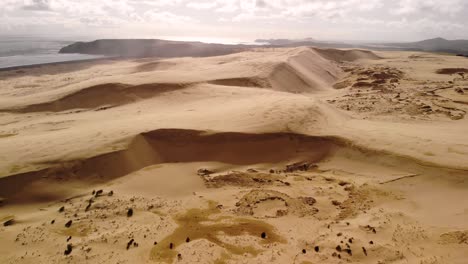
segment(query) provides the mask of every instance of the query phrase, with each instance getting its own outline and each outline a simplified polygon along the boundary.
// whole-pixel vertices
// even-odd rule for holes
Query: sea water
[[[85,60],[92,59],[102,57],[102,56],[79,54],[60,54],[58,53],[61,48],[76,42],[72,40],[64,40],[48,38],[31,37],[23,36],[0,36],[0,69],[13,67],[34,65],[39,64]]]

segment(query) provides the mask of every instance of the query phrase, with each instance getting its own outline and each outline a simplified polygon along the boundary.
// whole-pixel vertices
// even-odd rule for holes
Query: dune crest
[[[323,57],[329,60],[339,62],[350,62],[360,60],[377,60],[382,58],[373,52],[368,50],[351,49],[345,50],[332,49],[314,48],[315,51]]]

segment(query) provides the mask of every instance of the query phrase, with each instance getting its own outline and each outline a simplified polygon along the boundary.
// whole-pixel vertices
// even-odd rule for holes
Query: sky
[[[174,0],[0,0],[0,36],[11,35],[42,36],[61,38],[159,38],[185,40],[201,40],[207,42],[248,42],[260,38],[284,38],[297,39],[310,37],[318,40],[351,41],[363,42],[368,41],[413,41],[437,37],[443,37],[449,39],[468,39],[468,0],[214,0],[210,1]]]

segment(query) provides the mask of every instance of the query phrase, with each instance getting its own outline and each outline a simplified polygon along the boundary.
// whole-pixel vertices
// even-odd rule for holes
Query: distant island
[[[185,56],[196,57],[200,57],[224,55],[243,51],[251,47],[246,45],[235,45],[213,44],[198,42],[192,42],[176,41],[156,39],[103,39],[90,42],[77,42],[60,49],[59,53],[74,53],[98,55],[129,57],[181,57]]]
[[[442,38],[434,38],[417,42],[403,43],[385,43],[386,46],[398,47],[404,49],[412,49],[424,51],[438,52],[442,52],[462,54],[468,55],[468,40],[449,40]]]
[[[468,55],[468,40],[448,40],[440,37],[416,42],[386,43],[381,43],[377,44],[371,43],[357,44],[353,44],[341,42],[331,42],[319,41],[312,38],[298,39],[258,39],[254,42],[277,46],[285,46],[289,47],[298,46],[310,46],[334,48],[361,48],[377,50],[409,50],[418,51],[439,52],[443,52],[462,55]]]
[[[406,50],[450,53],[462,56],[468,56],[468,40],[449,40],[441,38],[430,39],[417,42],[398,43],[360,44],[353,44],[341,42],[331,42],[319,41],[312,38],[307,38],[303,39],[258,39],[254,41],[261,45],[234,45],[196,42],[176,41],[156,39],[107,39],[97,40],[90,42],[76,42],[61,49],[58,53],[73,53],[110,56],[127,57],[160,57],[164,58],[177,57],[200,57],[226,55],[233,53],[240,52],[257,47],[286,47],[313,46],[323,48],[354,48],[378,50]]]

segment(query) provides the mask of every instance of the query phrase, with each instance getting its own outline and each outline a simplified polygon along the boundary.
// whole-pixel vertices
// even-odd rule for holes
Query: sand
[[[362,50],[339,50],[302,47],[294,48],[257,49],[218,57],[192,58],[115,60],[51,65],[0,72],[0,263],[425,263],[465,263],[468,256],[468,151],[467,138],[468,66],[466,58],[446,55],[414,52],[374,52]]]

